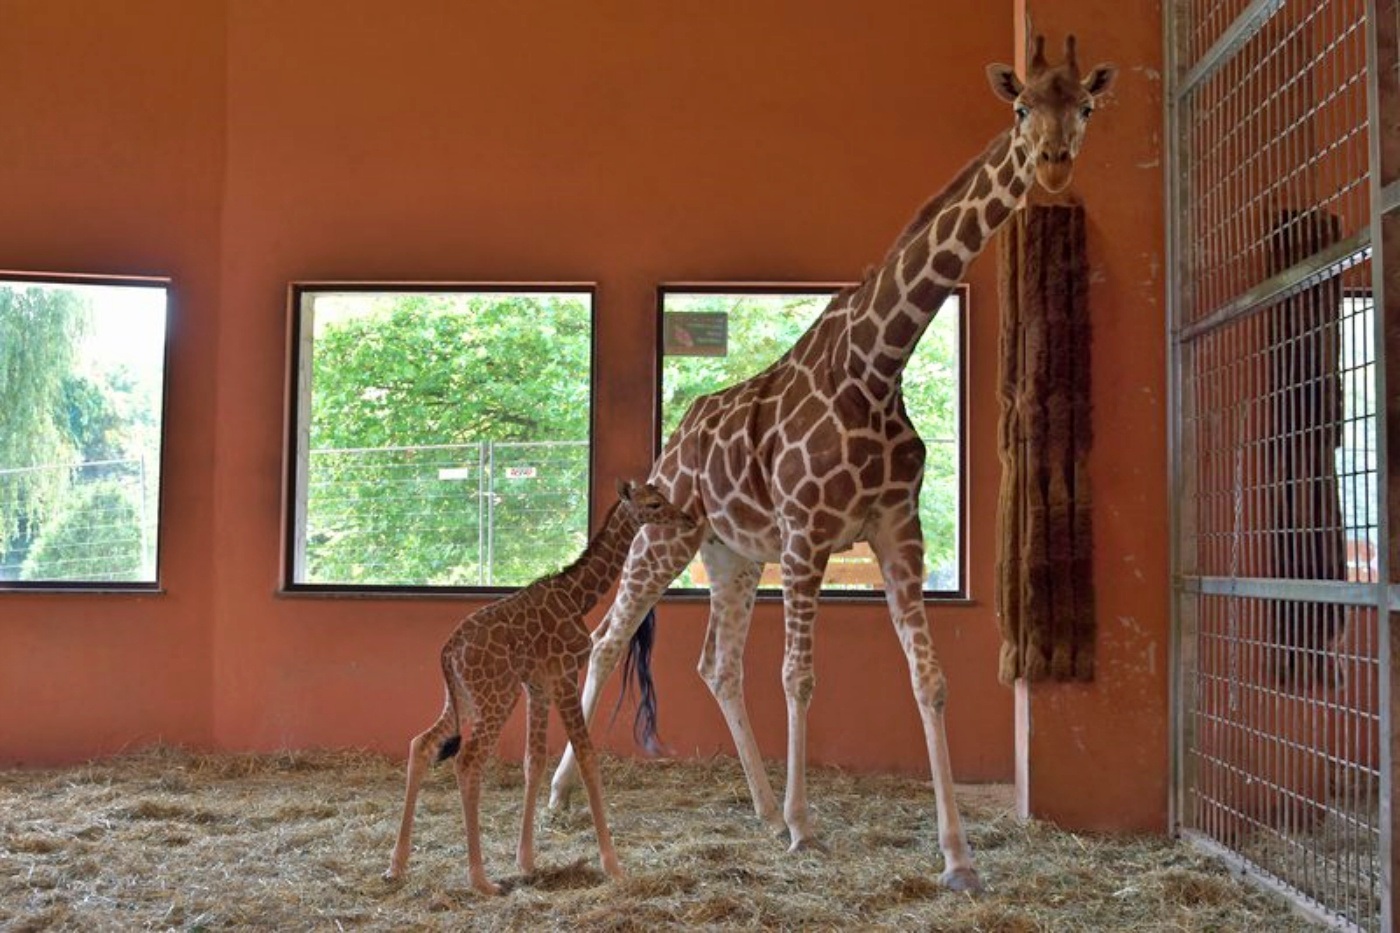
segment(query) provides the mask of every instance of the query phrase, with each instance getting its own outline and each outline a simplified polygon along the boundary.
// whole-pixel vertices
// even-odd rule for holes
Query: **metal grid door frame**
[[[1249,287],[1197,317],[1192,317],[1192,227],[1191,156],[1185,135],[1194,93],[1232,64],[1231,77],[1263,79],[1232,62],[1282,9],[1305,0],[1177,0],[1163,4],[1167,192],[1168,406],[1172,599],[1171,674],[1171,826],[1181,838],[1215,855],[1253,881],[1288,896],[1301,911],[1335,928],[1353,930],[1393,930],[1400,921],[1397,903],[1395,824],[1400,808],[1393,774],[1400,743],[1395,734],[1397,692],[1394,682],[1400,667],[1400,636],[1392,633],[1400,614],[1400,543],[1390,533],[1392,510],[1400,506],[1400,361],[1387,366],[1387,360],[1400,360],[1400,0],[1365,0],[1366,189],[1370,212],[1366,223],[1347,236]],[[1374,907],[1351,913],[1299,888],[1192,824],[1193,721],[1191,673],[1198,669],[1201,607],[1211,599],[1332,607],[1336,612],[1374,613],[1378,732],[1377,847],[1371,881]],[[1199,339],[1235,324],[1329,276],[1340,279],[1346,263],[1370,263],[1374,395],[1376,568],[1370,581],[1292,578],[1237,570],[1204,572],[1197,553],[1198,428],[1192,426],[1198,415],[1191,360]]]

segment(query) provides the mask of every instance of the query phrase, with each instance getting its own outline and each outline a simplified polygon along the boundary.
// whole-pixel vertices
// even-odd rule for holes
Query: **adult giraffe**
[[[812,634],[822,578],[831,554],[865,539],[880,563],[893,622],[907,659],[929,751],[946,885],[958,891],[980,887],[956,809],[944,723],[946,682],[932,645],[922,595],[924,544],[917,510],[926,449],[904,411],[901,389],[903,369],[931,319],[969,264],[1037,182],[1052,192],[1066,188],[1096,100],[1112,85],[1116,69],[1102,64],[1081,76],[1071,35],[1061,65],[1049,66],[1038,36],[1024,84],[1010,66],[988,66],[991,89],[1013,107],[1014,123],[918,213],[880,264],[858,286],[838,294],[791,350],[757,376],[694,402],[653,467],[649,482],[700,522],[693,531],[645,528],[633,543],[613,606],[595,634],[582,703],[591,717],[602,681],[612,672],[645,615],[699,548],[711,585],[711,614],[699,671],[717,700],[731,730],[759,818],[778,825],[779,813],[746,712],[742,680],[742,656],[762,564],[777,561],[781,566],[786,630],[783,675],[788,715],[787,786],[782,815],[795,850],[818,844],[809,815],[805,788],[806,716],[813,690]],[[561,806],[576,775],[571,748],[553,778],[550,808]]]

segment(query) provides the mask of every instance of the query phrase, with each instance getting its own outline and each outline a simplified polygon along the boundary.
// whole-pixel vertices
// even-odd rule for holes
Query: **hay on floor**
[[[591,823],[581,799],[563,819],[541,818],[536,875],[522,878],[512,863],[522,789],[518,766],[497,762],[490,769],[481,809],[488,873],[507,888],[502,898],[480,898],[466,885],[464,836],[451,768],[437,768],[424,783],[409,877],[399,884],[381,880],[400,816],[403,766],[383,757],[352,753],[210,756],[156,750],[67,770],[0,772],[0,930],[265,929],[635,930],[753,928],[1024,931],[1127,930],[1313,929],[1278,899],[1236,882],[1215,862],[1164,839],[1073,834],[1015,819],[1006,787],[960,787],[960,804],[988,892],[977,898],[940,889],[932,793],[925,781],[812,768],[809,793],[828,853],[787,854],[784,842],[755,820],[738,763],[604,760],[605,797],[626,880],[611,883],[599,872]]]

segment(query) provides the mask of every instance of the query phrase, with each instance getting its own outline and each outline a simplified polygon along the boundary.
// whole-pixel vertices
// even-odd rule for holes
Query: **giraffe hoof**
[[[479,893],[486,896],[497,896],[502,893],[502,889],[497,885],[484,878],[472,879],[471,886]]]
[[[822,854],[828,854],[830,850],[826,843],[816,836],[809,836],[793,840],[787,852],[794,854],[802,852],[814,852]]]
[[[983,885],[975,869],[968,867],[947,870],[940,876],[940,880],[944,887],[951,891],[974,894],[983,891]]]

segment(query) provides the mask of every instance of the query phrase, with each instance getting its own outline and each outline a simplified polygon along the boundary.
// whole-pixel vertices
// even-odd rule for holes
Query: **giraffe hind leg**
[[[527,739],[524,763],[525,788],[519,839],[517,847],[517,865],[523,874],[528,875],[534,873],[534,820],[539,788],[547,755],[547,725],[550,699],[547,689],[540,686],[527,685]]]
[[[416,804],[423,776],[427,769],[434,750],[438,748],[438,760],[442,760],[441,749],[455,740],[460,743],[456,718],[450,699],[440,717],[429,729],[417,736],[411,741],[408,755],[404,810],[398,835],[391,857],[390,865],[384,874],[385,880],[396,880],[404,876],[407,871]]]
[[[555,699],[566,733],[576,750],[599,845],[601,865],[605,873],[616,880],[623,876],[613,844],[605,813],[597,755],[593,747],[575,685],[576,675],[561,677],[554,687]]]
[[[762,564],[744,559],[720,543],[708,542],[700,549],[711,584],[709,621],[698,670],[718,704],[729,728],[748,783],[756,815],[776,830],[787,831],[748,716],[745,700],[743,654],[752,615],[753,601],[762,570]]]
[[[923,724],[934,792],[940,846],[946,862],[941,881],[951,890],[976,892],[982,888],[963,830],[954,794],[954,785],[944,719],[947,689],[945,676],[933,645],[922,597],[923,539],[916,512],[913,521],[871,538],[870,542],[880,562],[893,623],[907,660],[913,690]]]
[[[516,695],[512,689],[505,688],[503,697],[500,690],[488,700],[483,700],[480,718],[464,738],[461,750],[456,759],[455,769],[462,805],[467,840],[469,882],[474,889],[483,894],[494,895],[501,893],[500,887],[489,880],[485,872],[480,830],[480,802],[482,775],[486,757],[494,747],[504,724],[516,702]]]

